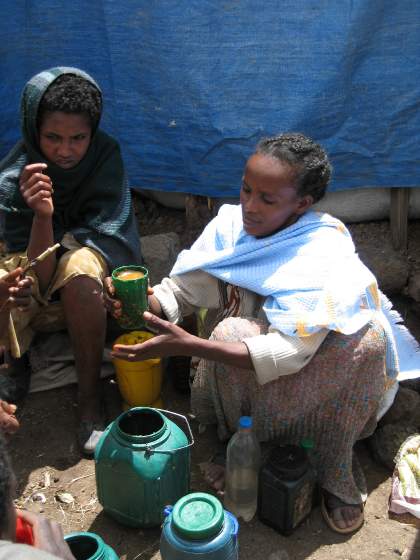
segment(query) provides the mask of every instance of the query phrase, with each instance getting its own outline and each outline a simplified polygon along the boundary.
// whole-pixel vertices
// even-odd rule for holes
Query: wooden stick
[[[408,214],[409,208],[410,188],[391,188],[390,224],[391,228],[391,236],[394,249],[398,250],[405,254],[407,253],[408,241]]]
[[[37,257],[32,260],[24,267],[22,272],[25,273],[31,268],[40,262],[41,262],[46,259],[49,255],[53,253],[60,247],[60,243],[56,243],[56,244],[50,247],[43,252]]]
[[[27,271],[38,263],[46,259],[49,255],[53,253],[60,247],[59,242],[47,249],[43,252],[37,257],[30,261],[22,270],[22,274],[25,274]],[[10,296],[0,307],[0,314],[4,309],[10,302]]]

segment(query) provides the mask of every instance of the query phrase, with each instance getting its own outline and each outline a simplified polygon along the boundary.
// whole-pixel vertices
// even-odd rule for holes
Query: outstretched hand
[[[113,346],[112,356],[129,361],[140,361],[152,358],[182,355],[191,355],[192,348],[195,337],[180,327],[156,316],[149,312],[145,312],[143,316],[148,326],[156,335],[152,338],[137,345],[127,345],[117,344]]]

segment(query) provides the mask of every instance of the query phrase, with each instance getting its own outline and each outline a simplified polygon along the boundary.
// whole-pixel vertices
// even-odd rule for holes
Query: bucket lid
[[[176,502],[172,512],[172,522],[174,527],[181,536],[194,540],[205,539],[214,536],[221,530],[224,520],[224,510],[220,501],[215,497],[209,494],[196,492],[186,495]]]

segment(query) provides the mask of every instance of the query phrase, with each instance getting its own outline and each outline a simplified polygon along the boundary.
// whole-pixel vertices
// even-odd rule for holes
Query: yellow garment
[[[105,260],[97,251],[80,245],[71,235],[66,234],[61,242],[68,250],[58,261],[55,273],[44,297],[40,294],[37,276],[34,270],[30,270],[27,274],[33,278],[32,297],[29,307],[24,309],[14,309],[10,314],[8,333],[0,333],[0,343],[10,350],[13,357],[20,357],[28,350],[35,332],[52,332],[66,328],[65,319],[62,305],[60,300],[50,302],[52,294],[66,285],[70,281],[79,276],[87,276],[97,281],[102,290],[103,279],[108,275],[108,268]],[[26,253],[14,253],[0,260],[0,278],[20,266],[25,266],[28,261]]]

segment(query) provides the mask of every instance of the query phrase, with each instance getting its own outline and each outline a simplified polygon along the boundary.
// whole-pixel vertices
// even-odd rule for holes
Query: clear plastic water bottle
[[[252,428],[252,418],[248,416],[244,416],[239,419],[238,431],[234,434],[229,442],[227,449],[227,455],[225,479],[225,493],[224,502],[225,508],[234,514],[237,518],[241,518],[248,523],[254,516],[257,508],[258,488],[258,479],[261,457],[260,445]]]

